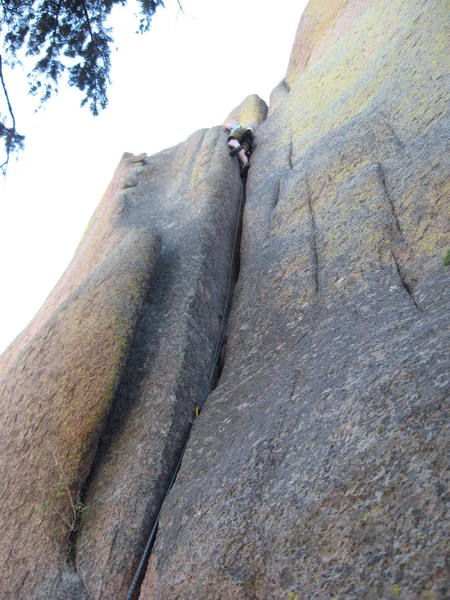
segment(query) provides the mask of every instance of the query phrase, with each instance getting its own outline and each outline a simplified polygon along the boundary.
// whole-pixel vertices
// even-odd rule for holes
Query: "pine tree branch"
[[[89,15],[85,0],[82,0],[83,10],[85,15],[89,30],[90,37],[92,42],[94,42],[94,36],[91,25],[91,19]],[[108,60],[108,56],[106,55],[104,51],[102,51],[101,54],[105,64],[106,64]],[[101,26],[99,27],[99,31],[97,35],[97,38],[99,34],[104,33],[103,24],[103,22],[101,22]],[[101,8],[99,6],[98,8],[99,12],[101,12]]]
[[[11,117],[12,123],[12,127],[11,129],[15,131],[15,119],[14,115],[7,90],[3,75],[2,66],[2,57],[0,54],[0,82],[1,82],[4,94],[7,104],[9,113]]]
[[[6,168],[9,162],[11,150],[13,146],[13,142],[9,139],[11,133],[13,138],[17,134],[16,130],[14,113],[13,112],[8,93],[4,79],[2,67],[2,57],[0,54],[0,81],[2,86],[8,109],[12,122],[12,126],[10,129],[1,123],[0,124],[2,127],[2,133],[5,132],[6,142],[5,141],[6,154],[6,158],[2,164],[0,164],[0,170],[4,173],[6,172]]]
[[[41,105],[58,91],[58,84],[63,73],[68,74],[68,85],[77,87],[83,94],[82,106],[87,104],[94,115],[107,106],[107,89],[110,82],[112,28],[106,27],[105,22],[113,6],[126,4],[128,0],[78,0],[0,0],[0,27],[8,52],[8,61],[16,61],[17,53],[25,46],[26,54],[39,58],[28,74],[31,83],[29,92],[36,95],[42,87]],[[0,55],[0,99],[4,109],[0,121],[0,142],[4,147],[0,169],[4,174],[11,156],[23,148],[24,137],[17,132],[15,117],[7,89]],[[139,31],[143,32],[148,30],[152,16],[158,6],[164,6],[163,0],[139,0],[141,7]],[[183,13],[182,0],[176,0],[179,10]],[[69,62],[63,57],[69,57]]]
[[[91,22],[87,8],[85,1],[86,0],[82,0],[83,11],[85,15],[91,39],[92,42],[93,40],[93,34],[91,26]]]

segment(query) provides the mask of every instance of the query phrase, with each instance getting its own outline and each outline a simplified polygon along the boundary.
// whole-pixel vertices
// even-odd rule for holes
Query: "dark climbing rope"
[[[209,393],[216,371],[224,342],[228,325],[229,318],[231,311],[231,294],[233,274],[235,260],[238,243],[240,221],[245,201],[245,189],[244,182],[239,174],[241,189],[240,201],[238,205],[233,238],[233,245],[228,269],[227,288],[222,318],[214,349],[210,366],[210,370],[208,380],[203,393],[199,402],[194,404],[194,413],[187,436],[181,451],[177,464],[155,520],[149,537],[140,561],[134,578],[128,593],[127,600],[132,600],[137,589],[138,585],[142,578],[144,569],[149,557],[150,552],[155,540],[163,505],[172,489],[179,471],[186,450],[192,427],[193,422],[199,415]],[[240,170],[239,157],[237,159],[238,165]]]

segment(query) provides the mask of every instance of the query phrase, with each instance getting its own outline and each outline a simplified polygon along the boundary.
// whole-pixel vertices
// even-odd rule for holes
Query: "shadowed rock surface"
[[[448,268],[442,260],[449,248],[448,117],[448,3],[443,0],[345,0],[327,3],[311,0],[300,23],[286,76],[273,91],[269,110],[258,96],[249,96],[225,119],[256,127],[256,147],[248,177],[239,273],[221,377],[193,428],[178,478],[165,506],[139,599],[285,599],[445,600],[448,596],[448,359]],[[0,359],[0,455],[1,493],[0,597],[7,598],[83,600],[124,598],[185,440],[194,405],[205,385],[223,308],[234,227],[241,186],[236,161],[229,158],[224,129],[218,127],[194,133],[187,141],[152,157],[125,155],[67,271],[33,322]]]
[[[447,480],[448,448],[448,272],[442,260],[448,246],[448,120],[443,62],[448,53],[445,25],[449,11],[447,2],[360,2],[324,3],[311,1],[306,15],[317,15],[314,36],[303,30],[313,60],[300,69],[290,64],[290,92],[257,131],[257,145],[248,179],[239,275],[222,377],[194,428],[176,485],[166,503],[140,598],[261,598],[297,598],[440,599],[448,598]],[[356,12],[350,28],[343,27],[329,51],[322,46],[353,6]]]
[[[205,385],[223,310],[234,227],[238,214],[241,189],[237,165],[227,154],[225,130],[218,127],[195,133],[187,142],[145,160],[136,186],[124,192],[132,213],[137,205],[144,207],[161,235],[162,245],[155,279],[145,303],[111,417],[102,440],[84,501],[91,509],[83,520],[75,551],[76,564],[91,598],[125,598],[157,512],[171,478],[193,414],[194,402],[199,399]],[[135,218],[142,218],[139,210]]]

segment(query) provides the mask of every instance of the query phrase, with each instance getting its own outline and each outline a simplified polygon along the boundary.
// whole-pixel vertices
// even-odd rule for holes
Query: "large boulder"
[[[257,146],[248,178],[239,274],[222,376],[193,431],[174,489],[166,500],[140,599],[248,598],[443,599],[449,595],[445,557],[448,552],[445,467],[448,462],[448,294],[449,270],[442,261],[448,247],[448,118],[444,69],[448,49],[448,2],[388,0],[326,3],[313,0],[305,13],[315,18],[312,38],[306,35],[307,51],[301,50],[302,37],[296,41],[298,53],[316,58],[290,65],[287,80],[291,89],[257,131]]]
[[[246,126],[255,128],[261,124],[265,119],[267,115],[268,108],[265,102],[260,97],[254,94],[248,96],[236,107],[232,110],[225,120],[224,124],[232,123],[245,125]]]

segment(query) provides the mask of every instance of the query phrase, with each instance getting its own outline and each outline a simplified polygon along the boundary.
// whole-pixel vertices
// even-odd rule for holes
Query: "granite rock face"
[[[448,118],[444,63],[448,58],[447,2],[391,1],[310,3],[303,23],[308,49],[304,53],[300,36],[287,78],[290,89],[257,132],[257,147],[248,178],[239,274],[222,376],[194,428],[176,484],[166,503],[140,598],[250,598],[441,599],[448,598],[448,537],[446,465],[448,461],[448,271],[442,259],[448,247]],[[350,27],[345,26],[353,6],[355,11]]]
[[[232,243],[242,190],[238,166],[228,155],[224,128],[197,131],[185,142],[150,158],[125,154],[70,266],[36,318],[1,358],[1,466],[2,482],[0,515],[2,529],[0,590],[2,598],[119,598],[125,596],[188,430],[194,403],[204,387],[223,310]]]
[[[289,93],[289,89],[284,78],[272,91],[270,97],[270,101],[268,109],[268,115],[272,114],[274,110],[278,107]]]
[[[257,96],[249,96],[225,119],[257,127],[242,230],[240,264],[221,377],[194,424],[176,483],[165,503],[139,599],[361,599],[442,600],[448,597],[448,411],[449,381],[448,288],[450,268],[442,261],[448,250],[449,146],[447,1],[311,0],[300,23],[286,76],[273,91],[269,110]],[[205,384],[224,306],[234,228],[242,189],[236,161],[229,158],[223,127],[194,133],[187,141],[152,157],[125,155],[68,270],[30,326],[2,356],[0,364],[0,471],[3,481],[1,492],[0,596],[7,599],[124,599],[190,426],[193,406]]]

